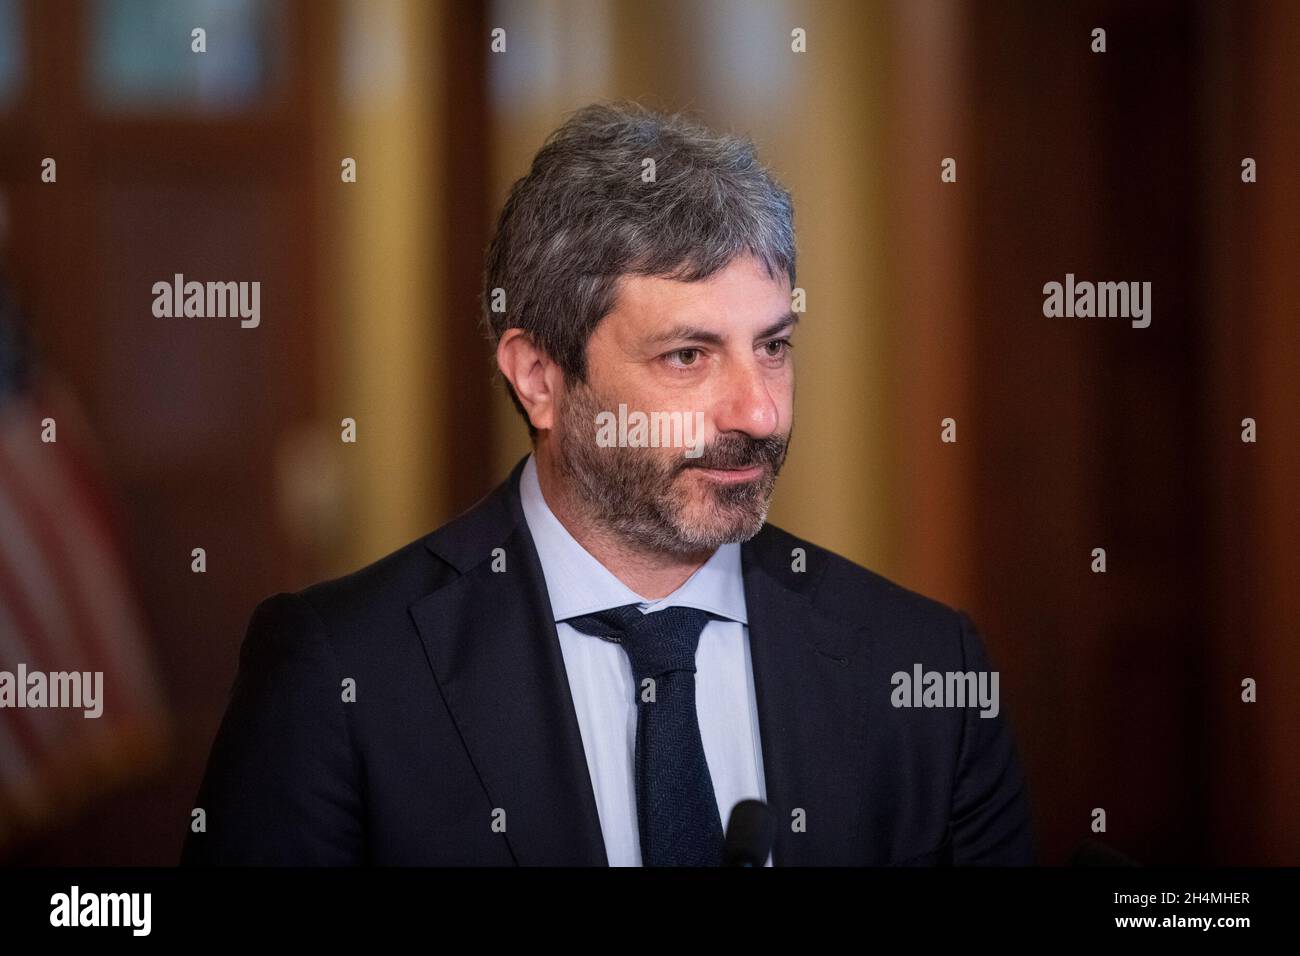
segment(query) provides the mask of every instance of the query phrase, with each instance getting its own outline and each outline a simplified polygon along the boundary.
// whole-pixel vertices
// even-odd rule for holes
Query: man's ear
[[[551,429],[554,423],[557,396],[556,389],[560,378],[559,369],[546,353],[536,345],[524,330],[512,328],[505,331],[498,343],[496,354],[499,369],[512,386],[534,427],[539,431]]]

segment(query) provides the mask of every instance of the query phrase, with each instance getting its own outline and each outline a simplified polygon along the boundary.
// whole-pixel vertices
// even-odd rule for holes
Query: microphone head
[[[749,799],[738,802],[731,812],[724,840],[722,866],[741,866],[764,867],[772,848],[775,831],[775,817],[763,801]]]
[[[1070,859],[1068,865],[1072,867],[1087,866],[1135,867],[1140,865],[1137,862],[1102,842],[1092,839],[1085,839],[1077,847]]]

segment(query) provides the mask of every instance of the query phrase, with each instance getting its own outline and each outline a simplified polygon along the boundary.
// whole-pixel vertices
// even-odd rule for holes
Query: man
[[[444,527],[346,578],[270,598],[256,609],[242,650],[239,672],[198,799],[206,827],[187,836],[185,862],[317,864],[717,865],[731,808],[746,797],[765,801],[776,822],[770,865],[1021,864],[1033,861],[1025,787],[1010,733],[996,707],[900,707],[896,676],[914,671],[989,675],[982,642],[968,618],[764,522],[792,426],[795,248],[790,197],[755,160],[752,144],[627,104],[583,108],[551,136],[509,196],[487,256],[484,312],[500,370],[533,438],[534,450],[489,497]]]

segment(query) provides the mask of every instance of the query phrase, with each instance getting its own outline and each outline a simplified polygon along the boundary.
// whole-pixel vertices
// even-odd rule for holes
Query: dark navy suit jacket
[[[577,721],[543,577],[517,495],[522,460],[502,486],[450,523],[350,576],[267,598],[256,608],[241,649],[238,671],[196,801],[206,814],[206,831],[186,835],[183,864],[607,865],[600,827]],[[1022,772],[1005,716],[980,718],[978,708],[894,708],[891,675],[920,663],[928,672],[989,670],[980,637],[967,617],[768,524],[741,551],[767,800],[777,819],[773,865],[1032,864],[1029,812]],[[807,567],[796,571],[795,548],[803,550]],[[356,700],[343,700],[349,678]]]

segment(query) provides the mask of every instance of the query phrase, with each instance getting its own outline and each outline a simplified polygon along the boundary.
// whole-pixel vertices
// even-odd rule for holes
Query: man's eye
[[[763,345],[766,350],[769,357],[776,358],[780,357],[793,347],[789,338],[783,338],[782,339],[772,340]],[[773,346],[776,347],[774,351]]]
[[[699,353],[699,349],[689,348],[675,351],[669,354],[681,365],[686,366],[694,364]]]

